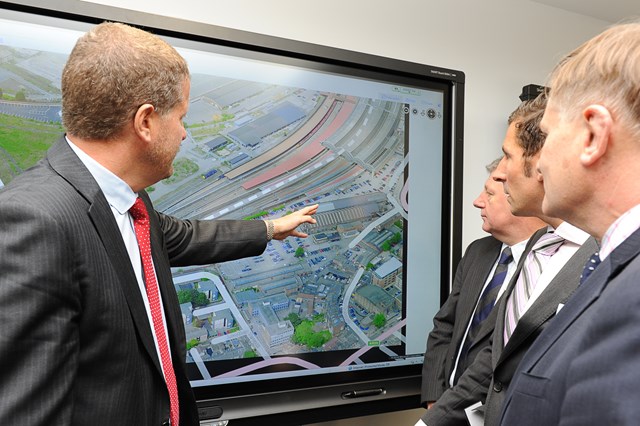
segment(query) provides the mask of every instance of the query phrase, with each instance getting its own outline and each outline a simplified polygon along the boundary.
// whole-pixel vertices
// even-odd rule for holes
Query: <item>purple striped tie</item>
[[[516,283],[507,301],[505,316],[504,345],[506,345],[517,325],[519,319],[524,311],[530,296],[533,291],[544,268],[550,259],[558,250],[565,240],[553,232],[549,232],[540,237],[526,257],[523,267],[519,275]]]

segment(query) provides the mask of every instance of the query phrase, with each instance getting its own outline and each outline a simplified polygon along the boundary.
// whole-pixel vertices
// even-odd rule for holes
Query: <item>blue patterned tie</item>
[[[479,299],[478,304],[471,323],[469,336],[476,337],[470,332],[475,328],[477,329],[481,322],[488,317],[495,304],[496,297],[503,283],[507,273],[508,266],[513,260],[513,258],[510,247],[506,247],[503,251],[501,255],[492,278],[484,290]]]
[[[458,363],[459,367],[466,365],[465,362],[469,349],[473,343],[480,329],[483,322],[489,315],[495,305],[497,295],[506,277],[508,266],[513,260],[512,253],[510,247],[505,247],[501,254],[493,276],[484,289],[478,301],[473,317],[472,317],[468,332],[461,351]],[[463,372],[463,368],[456,368],[455,383]]]
[[[586,280],[598,266],[601,262],[598,251],[589,257],[591,258],[587,262],[580,277],[580,284],[586,281]]]

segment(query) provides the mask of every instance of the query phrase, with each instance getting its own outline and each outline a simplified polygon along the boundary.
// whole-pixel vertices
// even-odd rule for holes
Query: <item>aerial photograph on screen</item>
[[[257,357],[260,362],[224,375],[242,374],[273,364],[290,363],[306,368],[317,367],[298,358],[279,357],[301,353],[401,345],[403,214],[401,196],[404,180],[404,107],[401,103],[194,74],[189,112],[185,120],[189,135],[177,157],[174,176],[150,188],[156,209],[182,218],[265,219],[283,216],[306,205],[318,203],[317,224],[301,227],[310,237],[270,242],[264,254],[251,258],[198,268],[175,269],[174,280],[185,319],[189,360],[194,362]],[[341,360],[347,366],[356,360],[358,355]],[[202,369],[205,380],[209,372]]]
[[[174,175],[147,189],[157,210],[184,219],[232,219],[257,220],[281,217],[309,204],[320,204],[315,224],[300,228],[310,236],[305,239],[290,237],[283,241],[271,241],[262,255],[213,265],[173,269],[174,284],[180,303],[187,339],[187,362],[196,364],[203,380],[238,377],[275,364],[290,365],[300,370],[334,367],[356,368],[366,362],[360,358],[374,347],[390,359],[400,355],[392,349],[403,344],[403,244],[406,214],[405,165],[405,117],[410,113],[405,103],[268,83],[199,72],[192,74],[189,112],[184,122],[188,134],[174,162]],[[67,55],[43,50],[26,49],[0,44],[0,188],[45,155],[46,150],[64,132],[60,115],[60,77]],[[322,365],[298,355],[343,350],[344,357]],[[242,367],[216,374],[206,368],[210,361],[243,360]]]

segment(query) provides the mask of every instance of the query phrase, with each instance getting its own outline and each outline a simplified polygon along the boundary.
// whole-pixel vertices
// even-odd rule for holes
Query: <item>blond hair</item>
[[[600,104],[611,110],[613,114],[626,123],[640,137],[640,22],[614,25],[585,43],[566,56],[556,67],[550,76],[551,98],[567,116],[572,117],[585,107],[594,103]]]
[[[186,62],[173,47],[153,34],[119,23],[104,23],[94,27],[79,39],[69,57],[62,74],[62,120],[68,132],[80,138],[109,140],[116,137],[133,117],[140,106],[147,103],[152,104],[159,114],[165,114],[184,99],[183,84],[190,78]]]

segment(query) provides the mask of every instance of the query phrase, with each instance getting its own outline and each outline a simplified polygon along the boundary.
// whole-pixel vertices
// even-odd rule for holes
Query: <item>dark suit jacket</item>
[[[474,312],[480,294],[490,272],[496,262],[501,250],[502,243],[490,236],[474,241],[469,245],[457,268],[451,291],[446,301],[433,319],[434,327],[428,338],[422,372],[422,389],[421,402],[424,407],[427,402],[437,400],[449,386],[449,379],[452,373],[459,350],[468,325]],[[464,371],[480,350],[488,343],[495,324],[495,308],[490,317],[485,320],[473,344],[470,348],[465,362],[457,367]]]
[[[590,256],[597,248],[595,241],[590,238],[581,246],[549,284],[539,297],[520,319],[506,347],[503,346],[504,313],[507,299],[515,284],[527,254],[535,242],[546,232],[546,228],[542,228],[531,237],[519,263],[518,268],[497,308],[497,320],[491,340],[491,345],[486,346],[476,357],[474,362],[461,377],[455,387],[446,392],[434,407],[426,412],[422,419],[429,426],[452,425],[467,425],[464,409],[477,401],[485,401],[485,426],[497,424],[504,396],[516,367],[535,339],[554,317],[560,303],[565,303],[579,283],[579,277],[586,262]]]
[[[541,425],[545,424],[580,425],[638,425],[640,417],[640,281],[640,231],[636,231],[610,254],[579,288],[554,321],[540,336],[522,361],[516,372],[505,402],[501,425]]]
[[[108,203],[95,181],[65,141],[61,139],[38,165],[18,177],[0,193],[0,425],[160,425],[169,417],[169,399],[139,288],[121,236]],[[164,306],[172,357],[179,391],[181,425],[198,425],[194,398],[185,373],[185,336],[178,302],[172,282],[170,266],[210,263],[259,254],[266,247],[266,230],[262,221],[181,221],[153,211],[148,197],[143,191],[142,196],[151,214],[152,254]]]

